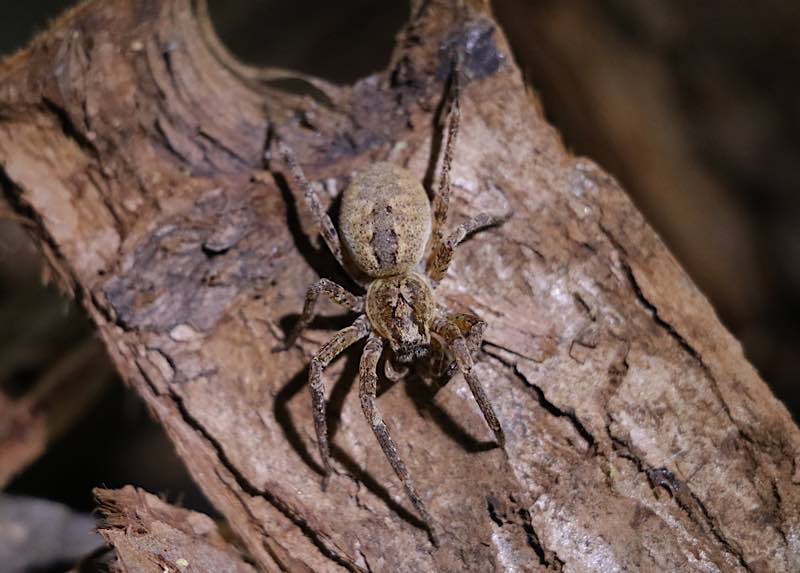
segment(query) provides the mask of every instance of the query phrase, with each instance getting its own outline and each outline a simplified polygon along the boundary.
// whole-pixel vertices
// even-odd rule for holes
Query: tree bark
[[[698,291],[612,178],[588,160],[569,155],[525,84],[486,5],[472,1],[464,14],[455,0],[416,1],[386,71],[342,88],[304,77],[307,95],[292,95],[275,87],[276,72],[249,69],[233,61],[215,39],[202,6],[186,0],[88,1],[63,17],[24,51],[0,64],[0,180],[13,208],[34,222],[36,237],[61,284],[84,303],[120,372],[166,430],[197,483],[234,530],[258,567],[268,571],[796,571],[800,566],[800,433]],[[304,387],[311,353],[348,319],[328,318],[291,352],[271,352],[302,306],[305,287],[319,276],[346,281],[330,254],[304,238],[312,219],[281,178],[264,169],[271,131],[277,130],[332,203],[355,169],[381,158],[401,163],[430,183],[439,149],[440,131],[436,127],[453,45],[465,51],[462,128],[454,163],[453,223],[481,211],[515,213],[510,221],[463,244],[437,294],[446,308],[476,313],[490,323],[476,367],[508,435],[505,452],[497,448],[460,377],[435,396],[414,378],[387,388],[379,401],[417,486],[440,528],[441,548],[433,548],[362,415],[353,387],[357,352],[334,364],[327,374],[335,474],[328,491],[321,492],[310,401]]]
[[[225,541],[210,517],[185,509],[172,506],[155,496],[131,486],[127,486],[119,490],[94,489],[103,518],[97,530],[115,548],[117,559],[114,565],[117,571],[135,573],[161,573],[165,571],[223,571],[233,573],[254,573],[255,569],[244,561],[238,553]]]

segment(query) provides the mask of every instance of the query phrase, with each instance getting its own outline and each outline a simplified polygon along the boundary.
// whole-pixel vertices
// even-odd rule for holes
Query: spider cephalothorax
[[[403,274],[377,279],[370,284],[366,297],[366,313],[371,325],[380,336],[388,341],[396,359],[404,363],[426,355],[430,347],[430,335],[432,323],[435,317],[435,308],[432,289],[426,279],[417,273],[408,272]]]
[[[310,363],[309,380],[318,445],[325,473],[324,488],[331,473],[322,371],[339,354],[359,340],[367,338],[359,371],[362,408],[390,464],[402,482],[409,498],[426,523],[433,542],[437,543],[432,519],[416,490],[376,404],[377,365],[386,341],[391,349],[390,361],[408,363],[428,355],[434,347],[453,356],[452,362],[443,369],[445,382],[457,369],[461,371],[498,443],[504,445],[504,434],[488,398],[473,371],[472,352],[478,347],[486,323],[471,315],[449,313],[435,303],[434,289],[447,272],[455,248],[468,234],[502,222],[504,218],[481,213],[458,226],[449,234],[444,233],[450,194],[449,172],[459,123],[458,70],[453,75],[453,93],[448,114],[449,126],[440,184],[433,198],[433,209],[424,188],[409,171],[390,163],[375,163],[354,177],[342,197],[339,226],[342,240],[287,146],[278,141],[278,147],[294,179],[303,187],[307,203],[318,219],[323,237],[334,256],[355,280],[366,287],[366,296],[356,296],[332,281],[321,279],[309,287],[302,315],[283,345],[287,349],[313,318],[318,297],[323,294],[339,304],[362,314],[352,325],[341,330],[317,352]],[[429,242],[430,255],[424,268],[420,268]]]

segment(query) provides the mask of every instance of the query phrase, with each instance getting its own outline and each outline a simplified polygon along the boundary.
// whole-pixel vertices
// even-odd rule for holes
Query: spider
[[[335,282],[322,278],[308,288],[302,315],[278,350],[289,349],[314,318],[317,300],[322,295],[360,315],[353,324],[339,331],[315,353],[310,363],[309,382],[317,442],[324,472],[322,490],[326,489],[331,472],[322,371],[333,359],[359,340],[367,338],[359,366],[359,392],[363,412],[392,468],[402,483],[408,497],[424,522],[434,545],[438,545],[433,520],[419,495],[376,403],[377,364],[387,343],[394,361],[406,366],[418,359],[448,352],[454,358],[443,371],[440,388],[460,369],[499,447],[505,447],[505,436],[492,406],[474,371],[472,354],[479,347],[486,323],[474,315],[449,313],[435,302],[434,290],[446,274],[456,247],[470,234],[504,222],[510,215],[498,216],[482,213],[457,226],[452,232],[445,232],[451,188],[450,173],[460,120],[459,90],[459,67],[456,61],[451,78],[447,120],[449,124],[439,185],[431,203],[422,184],[406,169],[387,162],[375,163],[354,176],[342,197],[340,216],[340,236],[287,145],[276,137],[277,148],[294,180],[302,187],[307,204],[317,220],[324,240],[339,264],[360,284],[366,288],[366,296],[356,296]],[[387,359],[387,377],[402,376]],[[430,238],[430,254],[423,269],[423,261]],[[351,272],[350,262],[358,273]]]

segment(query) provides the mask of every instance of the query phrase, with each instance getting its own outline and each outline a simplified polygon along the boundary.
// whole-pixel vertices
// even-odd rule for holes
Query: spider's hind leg
[[[383,348],[383,341],[373,333],[368,340],[364,349],[360,364],[359,376],[360,380],[360,398],[363,411],[385,455],[396,474],[401,481],[408,497],[425,523],[432,541],[434,545],[439,546],[432,518],[415,488],[407,468],[400,456],[376,403],[377,381],[377,364]]]
[[[340,265],[356,282],[361,283],[352,274],[344,262],[340,238],[332,221],[320,202],[319,197],[298,163],[291,148],[282,140],[278,137],[275,144],[294,181],[301,186],[306,204],[316,220],[325,243]]]
[[[336,303],[352,311],[358,312],[363,311],[364,297],[354,295],[338,284],[323,278],[312,284],[308,289],[302,314],[293,328],[282,344],[278,345],[274,350],[279,351],[288,349],[294,344],[301,333],[311,322],[315,315],[316,304],[321,293]]]

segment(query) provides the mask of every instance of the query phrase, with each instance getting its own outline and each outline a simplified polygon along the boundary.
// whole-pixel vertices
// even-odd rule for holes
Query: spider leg
[[[355,280],[344,262],[341,243],[338,233],[329,216],[323,207],[315,190],[306,177],[302,169],[296,160],[291,148],[283,142],[280,138],[276,138],[276,144],[279,152],[286,164],[292,177],[301,187],[307,204],[318,222],[322,236],[330,251],[344,270]]]
[[[331,470],[327,428],[326,409],[322,372],[334,358],[340,354],[353,344],[367,335],[369,331],[368,321],[365,316],[361,316],[350,326],[339,331],[326,343],[318,350],[311,360],[309,371],[309,385],[312,401],[314,422],[319,451],[324,471],[322,490],[326,489],[330,478]]]
[[[278,345],[274,350],[279,351],[288,349],[294,344],[301,333],[310,323],[315,315],[316,304],[320,295],[324,295],[336,303],[350,310],[358,312],[363,311],[364,297],[354,295],[338,284],[323,278],[312,284],[307,290],[304,307],[301,315],[294,327],[283,343]]]
[[[474,356],[478,350],[482,341],[484,332],[487,325],[486,322],[474,315],[460,313],[451,315],[451,319],[458,327],[462,335],[465,339],[470,355]],[[458,364],[456,360],[452,360],[441,372],[436,389],[437,392],[449,382],[459,369]]]
[[[364,414],[372,429],[387,459],[403,485],[407,495],[426,525],[433,544],[438,547],[438,541],[431,516],[424,505],[413,484],[406,466],[400,457],[395,444],[376,404],[377,378],[377,364],[383,348],[383,341],[373,333],[368,339],[361,358],[359,374],[360,380],[360,398]]]
[[[427,273],[434,285],[444,278],[452,260],[455,249],[468,235],[502,223],[510,218],[511,212],[499,216],[486,213],[480,213],[456,227],[446,238],[434,242],[427,265]]]
[[[447,116],[448,130],[438,188],[433,198],[432,205],[433,209],[432,242],[435,250],[444,239],[443,230],[447,220],[451,190],[451,184],[450,175],[454,151],[460,124],[460,90],[461,54],[457,53],[454,60],[450,86],[450,103]]]
[[[462,372],[467,383],[479,407],[488,426],[494,433],[497,442],[501,447],[505,447],[505,435],[492,406],[483,388],[473,370],[473,362],[466,339],[462,335],[461,330],[453,318],[438,318],[433,325],[433,330],[442,336],[448,343],[458,367]]]

